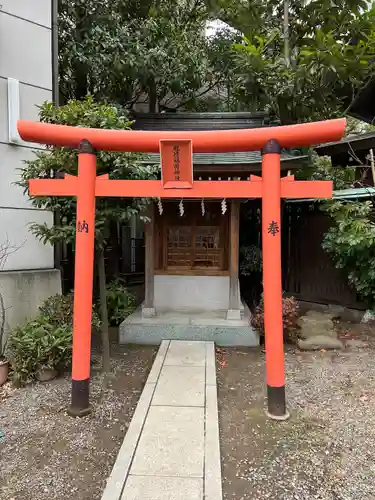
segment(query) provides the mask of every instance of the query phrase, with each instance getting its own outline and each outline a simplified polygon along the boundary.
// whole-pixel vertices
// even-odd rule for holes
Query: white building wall
[[[27,275],[27,292],[38,298],[32,309],[37,307],[38,303],[52,293],[56,293],[62,290],[58,272],[54,269],[54,254],[52,246],[42,244],[29,231],[29,224],[34,222],[52,224],[54,216],[50,212],[35,209],[23,192],[22,188],[15,185],[20,177],[19,171],[24,161],[32,158],[35,145],[23,143],[13,145],[9,139],[8,124],[9,115],[8,104],[8,78],[19,80],[20,119],[38,120],[37,105],[41,105],[44,101],[52,99],[52,61],[51,0],[1,0],[0,11],[0,243],[9,242],[12,248],[9,256],[0,272],[0,287],[8,307],[12,308],[12,320],[8,327],[24,318],[25,314],[14,314],[18,290],[24,295],[21,276],[26,274],[19,271],[25,271],[40,275],[36,280]],[[16,280],[17,286],[9,286],[12,279]],[[27,306],[27,315],[34,312]]]

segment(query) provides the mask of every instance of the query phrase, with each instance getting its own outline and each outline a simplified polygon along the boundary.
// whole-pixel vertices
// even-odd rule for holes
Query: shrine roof
[[[333,166],[360,166],[361,164],[365,164],[370,149],[375,149],[375,132],[368,132],[368,133],[353,135],[347,137],[340,141],[326,144],[316,147],[315,150],[319,156],[331,156]]]
[[[182,113],[134,114],[133,130],[190,131],[217,130],[263,128],[271,125],[268,113],[264,112],[241,112],[203,113],[181,112]],[[237,166],[243,170],[250,166],[256,167],[261,165],[261,153],[257,150],[247,152],[213,153],[193,153],[193,165],[204,168],[209,166],[221,168]],[[299,168],[308,158],[298,150],[283,150],[281,156],[281,161],[284,168]],[[141,163],[160,164],[160,155],[156,153],[145,156]]]

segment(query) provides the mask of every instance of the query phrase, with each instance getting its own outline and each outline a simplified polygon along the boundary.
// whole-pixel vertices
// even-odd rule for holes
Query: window
[[[167,255],[167,267],[184,267],[191,268],[192,235],[191,227],[170,227],[168,230]]]

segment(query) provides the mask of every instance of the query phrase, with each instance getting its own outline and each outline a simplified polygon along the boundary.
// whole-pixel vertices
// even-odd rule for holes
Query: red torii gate
[[[29,182],[30,194],[36,196],[76,196],[77,200],[73,338],[72,389],[69,415],[82,416],[90,411],[89,396],[92,299],[94,250],[95,197],[198,198],[235,198],[239,199],[262,198],[262,235],[264,310],[268,414],[271,418],[283,419],[288,417],[285,400],[285,389],[282,304],[280,198],[332,198],[332,181],[294,181],[294,176],[280,178],[280,158],[281,148],[303,147],[341,139],[344,134],[346,119],[333,120],[286,126],[243,130],[170,132],[154,131],[134,131],[90,129],[25,121],[18,121],[18,131],[23,140],[51,145],[78,148],[78,176],[66,175],[64,179],[34,179]],[[251,176],[250,181],[193,181],[192,152],[236,152],[262,149],[262,177]],[[96,149],[124,152],[162,152],[162,180],[110,180],[108,175],[96,176]]]

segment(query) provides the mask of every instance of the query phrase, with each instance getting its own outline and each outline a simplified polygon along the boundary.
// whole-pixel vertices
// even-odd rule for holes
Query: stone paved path
[[[147,381],[101,500],[222,500],[220,454],[214,342],[163,341]]]

